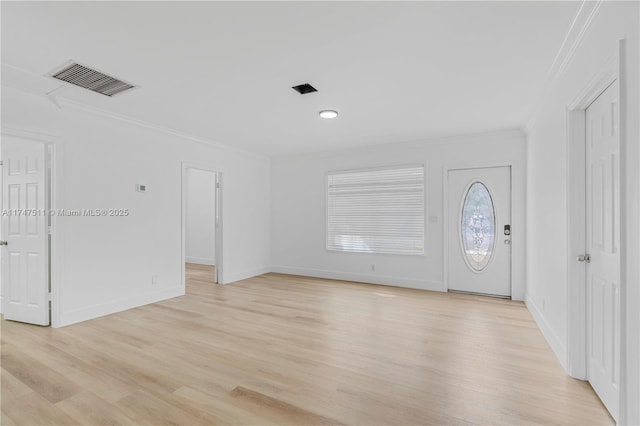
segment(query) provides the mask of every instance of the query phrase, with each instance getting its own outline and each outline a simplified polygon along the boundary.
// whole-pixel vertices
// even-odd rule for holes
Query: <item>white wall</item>
[[[518,130],[479,135],[426,141],[422,143],[391,145],[300,157],[276,159],[272,161],[272,256],[273,270],[278,272],[410,287],[441,291],[445,289],[443,248],[445,235],[443,218],[444,210],[443,173],[447,168],[513,165],[513,235],[514,299],[522,299],[524,295],[524,206],[525,150],[524,137]],[[424,256],[406,256],[354,253],[339,253],[326,251],[326,175],[328,171],[411,163],[424,162],[426,171],[426,236]],[[437,217],[437,223],[430,223],[429,216]],[[375,272],[371,272],[371,263],[375,263]]]
[[[568,323],[567,314],[567,264],[575,260],[568,258],[567,227],[567,147],[566,108],[602,69],[616,52],[619,38],[626,37],[625,60],[621,73],[626,88],[622,102],[627,109],[626,124],[622,133],[626,139],[625,151],[622,156],[623,178],[626,183],[625,196],[629,202],[622,214],[623,255],[628,258],[627,267],[621,272],[628,289],[627,297],[622,300],[626,303],[629,332],[623,344],[623,351],[630,364],[627,378],[631,391],[624,415],[629,424],[640,424],[640,352],[638,346],[640,338],[640,321],[637,316],[640,303],[639,243],[640,239],[639,223],[640,213],[638,202],[640,195],[640,166],[638,115],[639,46],[638,41],[639,11],[637,2],[603,2],[591,25],[567,66],[550,87],[528,133],[527,152],[528,165],[527,212],[527,301],[547,339],[566,368],[567,361]]]
[[[188,168],[186,175],[187,198],[186,207],[186,235],[185,239],[186,261],[190,263],[209,265],[215,265],[215,173],[210,171]]]
[[[86,111],[65,103],[61,111],[44,98],[3,87],[2,98],[2,126],[41,132],[58,136],[56,167],[57,207],[69,209],[96,208],[128,208],[132,213],[127,217],[57,217],[54,268],[54,317],[55,325],[61,326],[183,294],[182,278],[181,194],[182,160],[206,165],[223,173],[223,284],[269,271],[270,265],[270,219],[269,215],[270,183],[270,161],[262,157],[250,155],[217,145],[202,143],[189,138]],[[139,193],[134,190],[137,183],[147,184],[147,193]],[[157,285],[152,285],[152,275],[157,275]]]

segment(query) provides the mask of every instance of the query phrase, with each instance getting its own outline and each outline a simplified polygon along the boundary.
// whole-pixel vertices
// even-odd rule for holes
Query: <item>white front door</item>
[[[511,167],[484,168],[448,170],[448,290],[510,297],[511,290]]]
[[[44,144],[24,139],[2,135],[2,207],[1,230],[3,244],[1,253],[2,259],[1,285],[2,291],[2,309],[5,319],[49,326],[49,268],[48,253],[47,202],[46,150]]]
[[[620,249],[619,240],[619,182],[618,83],[614,82],[586,110],[586,150],[587,252],[590,256],[586,259],[587,281],[587,360],[588,378],[592,386],[614,418],[617,418],[619,406],[620,329],[619,254]]]

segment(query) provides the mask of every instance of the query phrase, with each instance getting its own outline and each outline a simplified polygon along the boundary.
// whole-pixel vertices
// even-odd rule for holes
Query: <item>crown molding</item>
[[[597,1],[584,1],[575,17],[549,70],[549,76],[554,79],[560,76],[564,71],[568,63],[570,62],[598,12],[604,0]]]
[[[247,156],[257,159],[265,160],[269,161],[269,157],[254,152],[248,151],[208,139],[197,136],[165,126],[158,125],[142,120],[137,119],[129,116],[108,111],[65,98],[59,97],[56,98],[60,105],[92,114],[131,124],[151,130],[209,146],[233,152],[240,155]]]
[[[44,133],[18,127],[2,125],[0,131],[2,135],[12,136],[20,138],[33,140],[41,142],[48,144],[56,144],[60,142],[60,140],[57,136],[46,133]]]
[[[536,102],[530,118],[523,128],[523,132],[527,133],[532,130],[535,125],[537,117],[542,107],[543,102],[550,92],[553,85],[562,75],[573,58],[577,50],[588,31],[592,23],[605,0],[590,1],[586,0],[582,3],[570,26],[549,70],[544,85]]]
[[[492,141],[497,139],[506,140],[524,140],[525,136],[521,129],[517,128],[506,128],[504,129],[480,132],[475,132],[428,137],[420,139],[395,142],[385,142],[380,144],[359,146],[347,148],[339,148],[328,150],[310,152],[272,157],[272,162],[298,160],[305,160],[337,157],[345,155],[352,155],[362,153],[363,151],[381,153],[403,149],[414,149],[441,144],[442,145],[449,145],[459,143],[486,141]]]
[[[40,93],[26,90],[20,87],[3,83],[2,87],[8,88],[29,95],[38,97],[54,103],[57,108],[62,109],[62,106],[99,116],[134,125],[158,132],[188,140],[209,146],[233,152],[240,155],[247,156],[257,159],[269,161],[271,158],[265,155],[241,149],[219,142],[168,127],[155,124],[126,115],[113,112],[98,108],[60,96],[60,92],[54,93],[60,89],[64,89],[69,86],[63,84],[46,93]],[[8,67],[16,71],[40,79],[45,78],[27,70],[4,63],[1,63],[2,67]]]

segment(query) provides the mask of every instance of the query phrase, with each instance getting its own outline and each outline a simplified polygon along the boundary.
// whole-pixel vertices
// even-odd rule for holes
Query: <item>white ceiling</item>
[[[387,143],[414,141],[434,137],[522,127],[528,120],[555,57],[581,4],[575,2],[17,2],[2,2],[2,84],[41,94],[61,84],[43,76],[71,58],[142,87],[113,99],[71,86],[55,93],[60,96],[87,105],[270,156],[278,156]],[[289,87],[307,81],[320,92],[301,96]],[[333,120],[321,120],[317,112],[324,108],[338,109],[340,116]]]

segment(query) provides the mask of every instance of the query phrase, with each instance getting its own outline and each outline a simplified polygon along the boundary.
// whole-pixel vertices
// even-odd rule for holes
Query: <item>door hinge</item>
[[[46,294],[46,301],[51,302],[52,300],[52,293],[50,292]]]
[[[47,229],[48,235],[52,235],[52,227],[50,226],[48,226],[48,231]]]

